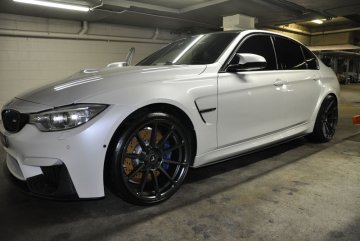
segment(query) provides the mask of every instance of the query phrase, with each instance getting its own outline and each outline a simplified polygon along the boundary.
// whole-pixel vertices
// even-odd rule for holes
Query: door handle
[[[316,76],[313,76],[312,79],[313,81],[317,81],[321,79],[320,78]]]
[[[284,85],[284,81],[280,80],[278,80],[274,82],[274,86],[279,87],[283,86]]]

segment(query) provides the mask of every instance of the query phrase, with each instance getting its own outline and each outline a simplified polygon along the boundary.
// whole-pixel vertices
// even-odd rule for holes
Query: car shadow
[[[21,240],[35,229],[51,229],[56,226],[67,230],[95,222],[97,231],[89,230],[83,233],[78,233],[79,240],[98,240],[103,239],[104,235],[125,230],[135,224],[141,223],[155,217],[209,198],[217,194],[225,191],[235,186],[243,184],[284,166],[298,161],[329,146],[329,144],[322,144],[318,145],[307,142],[303,139],[298,139],[250,154],[234,158],[228,161],[196,169],[190,169],[184,184],[172,198],[159,205],[148,207],[135,206],[125,202],[107,190],[105,199],[86,201],[58,201],[42,199],[27,195],[20,192],[7,182],[0,182],[0,212],[3,220],[7,222],[6,226],[0,224],[0,232],[4,238],[11,237],[11,240]],[[4,173],[0,173],[0,178],[3,179]],[[49,241],[50,238],[43,238]]]

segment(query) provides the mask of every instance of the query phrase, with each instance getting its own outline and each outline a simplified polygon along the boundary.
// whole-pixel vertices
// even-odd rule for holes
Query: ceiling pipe
[[[82,27],[78,34],[78,35],[82,35],[87,34],[89,26],[88,28],[88,22],[86,21],[82,21]]]
[[[174,8],[170,8],[158,5],[156,5],[145,3],[132,1],[126,0],[105,0],[104,4],[106,5],[119,7],[127,9],[129,9],[133,7],[138,8],[152,10],[160,12],[174,13],[177,14],[179,13],[179,10]]]
[[[350,32],[355,31],[360,31],[360,27],[354,27],[356,28],[351,28],[336,30],[332,30],[320,32],[314,32],[310,34],[314,36],[315,35],[331,34],[338,33]]]
[[[165,12],[175,14],[185,13],[193,10],[191,9],[184,11],[178,9],[174,9],[160,6],[156,5],[149,4],[137,2],[125,0],[105,0],[103,4],[106,5],[120,7],[126,9],[120,11],[116,10],[112,10],[99,8],[94,9],[94,11],[99,11],[117,14],[127,13],[131,13],[150,16],[155,17],[174,20],[178,21],[191,23],[198,24],[208,27],[219,29],[219,26],[215,26],[211,24],[205,22],[201,22],[194,20],[183,18],[178,17],[174,17],[166,15],[144,12],[140,10],[132,10],[132,7],[150,10],[158,12]],[[208,2],[209,6],[216,4],[220,2],[225,2],[230,0],[215,0]],[[197,4],[193,6],[201,8],[206,6],[201,5],[201,7]]]
[[[287,27],[270,26],[265,26],[262,28],[277,30],[287,32],[293,33],[300,34],[308,36],[311,36],[311,32],[310,32],[303,30]]]
[[[334,17],[334,15],[311,9],[305,7],[300,4],[294,3],[293,1],[285,0],[259,0],[261,1],[275,5],[276,5],[285,9],[289,11],[293,11],[295,13],[300,13],[300,16],[304,16],[306,15],[313,14],[317,15],[322,18],[330,18]]]
[[[29,37],[41,38],[62,39],[66,39],[89,40],[106,41],[123,42],[128,42],[151,43],[165,44],[169,43],[169,41],[152,39],[134,38],[123,37],[109,36],[91,35],[87,34],[79,34],[57,33],[53,33],[34,31],[11,30],[8,30],[0,29],[0,35],[3,36]]]
[[[182,8],[173,8],[152,4],[147,3],[128,0],[105,0],[104,3],[106,5],[119,7],[127,9],[134,8],[144,9],[149,10],[168,13],[177,14],[187,13],[196,10],[207,7],[222,3],[232,1],[230,0],[214,0],[206,1],[201,3],[195,4]]]
[[[187,13],[196,10],[211,6],[227,2],[231,1],[229,0],[209,0],[211,1],[206,1],[193,5],[183,8],[179,10],[179,13]]]
[[[288,32],[300,34],[310,36],[314,36],[331,34],[349,32],[356,31],[360,31],[360,27],[350,28],[337,30],[333,30],[316,32],[311,32],[303,30],[293,28],[289,27],[281,27],[267,26],[264,28],[266,28]]]
[[[159,29],[160,28],[156,27],[154,34],[152,38],[154,40],[156,40],[158,38],[159,34]]]
[[[100,4],[97,5],[90,8],[91,11],[95,10],[94,9],[102,7],[104,4],[103,0],[100,0]]]

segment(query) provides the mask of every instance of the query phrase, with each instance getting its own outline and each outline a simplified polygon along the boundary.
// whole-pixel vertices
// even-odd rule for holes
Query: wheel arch
[[[327,96],[331,95],[330,96],[336,97],[335,98],[337,105],[339,104],[339,97],[336,93],[332,91],[329,91],[325,93],[320,100],[317,106],[316,114],[317,116],[318,111],[319,111],[322,104],[327,97]]]
[[[322,104],[326,98],[326,97],[330,95],[335,97],[338,106],[339,104],[339,98],[338,94],[334,91],[330,91],[330,90],[321,95],[321,98],[319,98],[313,113],[311,117],[310,124],[310,126],[308,130],[307,129],[307,133],[311,133],[313,130],[318,113]]]
[[[103,170],[105,183],[107,183],[107,179],[108,177],[107,172],[109,169],[110,156],[112,152],[116,146],[117,142],[116,141],[121,135],[122,131],[126,128],[126,124],[132,119],[136,118],[142,115],[147,112],[163,112],[174,116],[180,119],[181,122],[185,124],[185,126],[191,130],[191,144],[193,148],[192,151],[192,161],[190,164],[191,167],[193,165],[197,149],[197,137],[194,124],[189,115],[185,113],[185,111],[178,107],[172,104],[166,103],[152,103],[139,108],[133,111],[122,121],[113,134],[110,140],[106,153],[104,162],[104,168]]]
[[[313,142],[320,143],[324,143],[330,141],[333,137],[335,133],[336,127],[338,120],[338,109],[339,103],[337,95],[334,93],[327,93],[321,101],[320,109],[318,109],[315,122],[311,132],[306,138]],[[329,108],[333,106],[333,110]],[[336,114],[332,112],[336,110]]]
[[[336,103],[339,104],[339,102],[338,97],[335,93],[331,92],[329,93],[324,97],[322,101],[325,101],[323,100],[327,97],[326,96],[330,95],[335,97]]]

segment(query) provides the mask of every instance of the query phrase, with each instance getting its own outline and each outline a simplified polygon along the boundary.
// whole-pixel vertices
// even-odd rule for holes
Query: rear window
[[[285,70],[298,69],[305,69],[307,68],[303,53],[301,47],[301,45],[292,40],[281,37],[274,36],[275,48],[277,56],[279,69]]]
[[[312,69],[316,70],[319,69],[317,59],[313,53],[309,50],[303,46],[302,47],[302,48],[304,55],[307,66],[308,69]]]

